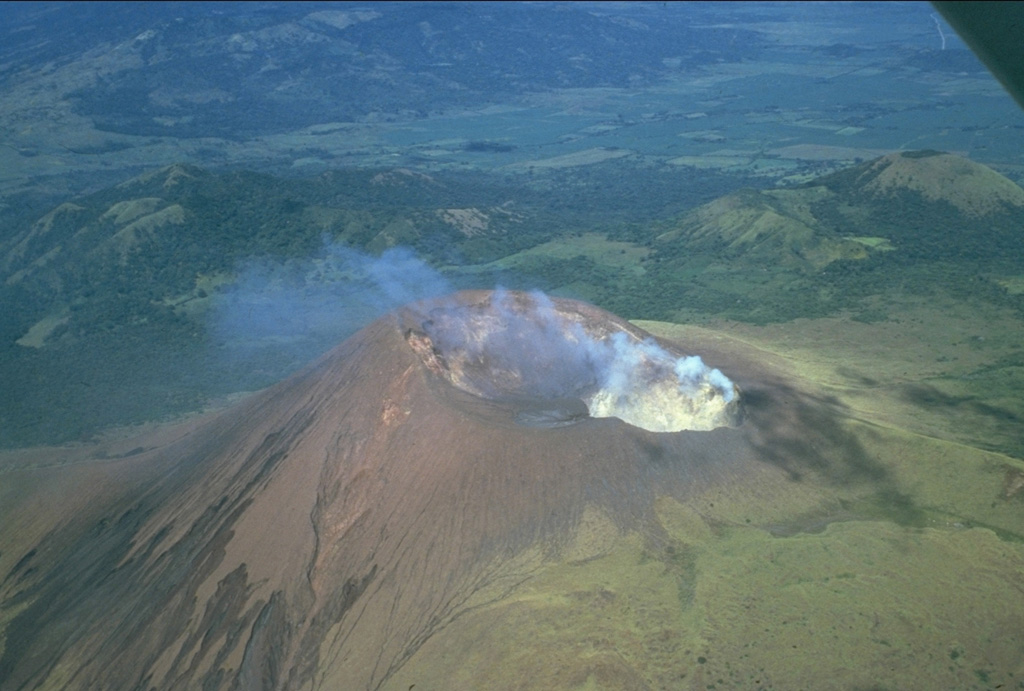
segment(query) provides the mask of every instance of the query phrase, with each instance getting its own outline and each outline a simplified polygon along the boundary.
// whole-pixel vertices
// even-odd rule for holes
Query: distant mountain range
[[[643,86],[666,75],[665,59],[673,60],[673,67],[711,60],[725,51],[735,60],[762,44],[754,31],[700,19],[717,14],[714,8],[693,7],[682,13],[665,7],[565,3],[537,4],[491,3],[470,10],[462,3],[376,3],[367,7],[303,2],[250,4],[243,7],[160,3],[126,12],[112,4],[6,7],[7,23],[13,29],[4,39],[0,83],[8,92],[7,118],[38,105],[41,94],[72,116],[85,116],[101,131],[128,135],[243,138],[283,132],[321,123],[355,121],[375,113],[381,117],[487,105],[524,91],[566,88]]]
[[[867,9],[851,5],[720,3],[372,3],[151,3],[131,6],[103,3],[0,3],[0,169],[1,215],[15,192],[54,198],[102,188],[152,167],[178,161],[280,173],[403,164],[427,171],[461,167],[526,172],[539,160],[538,175],[616,149],[664,161],[674,170],[701,156],[720,156],[733,175],[745,175],[744,162],[768,141],[779,141],[771,150],[791,163],[763,171],[764,161],[750,169],[759,174],[804,176],[821,160],[851,160],[915,141],[916,130],[903,137],[907,114],[944,110],[986,90],[985,112],[998,113],[998,87],[964,45],[951,40],[948,51],[935,46],[927,5],[894,3]],[[1005,144],[1015,126],[995,128],[974,116],[944,121],[952,134],[925,145],[985,154],[985,147],[1005,149],[992,161],[1013,166],[1015,149]],[[897,89],[910,79],[910,99],[878,102],[875,91]],[[949,79],[956,94],[937,97],[917,82]],[[984,129],[967,145],[957,131],[966,127]],[[791,84],[805,84],[810,94],[795,93]]]

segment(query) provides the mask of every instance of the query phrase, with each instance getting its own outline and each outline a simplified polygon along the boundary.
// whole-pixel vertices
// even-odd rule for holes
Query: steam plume
[[[211,314],[211,333],[232,352],[247,352],[255,346],[265,345],[280,349],[296,348],[300,350],[330,347],[382,314],[408,302],[451,293],[451,285],[440,273],[426,264],[407,248],[392,248],[375,257],[326,241],[321,252],[316,258],[304,260],[254,259],[239,267],[236,283],[216,296]]]
[[[558,399],[580,398],[592,417],[614,417],[651,431],[707,430],[730,423],[735,416],[736,387],[718,370],[707,367],[699,356],[681,356],[671,353],[651,339],[643,340],[624,330],[596,331],[580,315],[560,310],[546,295],[535,291],[525,298],[500,290],[494,291],[487,310],[463,306],[448,310],[433,310],[423,325],[434,347],[445,360],[448,378],[460,388],[486,398]]]
[[[452,365],[447,374],[457,386],[484,398],[577,399],[584,403],[591,417],[615,417],[652,431],[707,430],[730,423],[734,419],[736,388],[719,370],[707,367],[700,357],[673,354],[651,339],[642,339],[627,331],[589,325],[582,317],[561,310],[544,293],[516,294],[499,289],[493,293],[487,310],[453,306],[440,319],[436,306],[450,303],[434,300],[434,315],[422,324],[434,347]],[[231,351],[246,353],[255,345],[272,345],[276,351],[299,350],[298,357],[315,355],[309,350],[339,341],[381,314],[411,303],[452,293],[447,280],[405,248],[390,249],[377,258],[326,242],[322,253],[314,260],[286,263],[254,262],[244,267],[234,288],[221,295],[214,312],[214,331]]]

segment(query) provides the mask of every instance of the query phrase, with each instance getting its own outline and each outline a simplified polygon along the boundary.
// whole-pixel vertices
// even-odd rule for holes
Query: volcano
[[[728,488],[757,498],[768,483],[823,471],[835,476],[872,472],[873,466],[839,425],[832,407],[787,384],[782,376],[739,351],[707,352],[698,344],[666,344],[608,312],[580,302],[528,294],[478,291],[410,305],[369,325],[297,375],[224,411],[173,429],[91,451],[29,451],[7,462],[0,504],[0,588],[3,637],[0,688],[137,689],[383,688],[427,640],[474,608],[502,599],[529,578],[537,563],[559,559],[589,507],[598,507],[621,526],[658,539],[652,520],[654,502],[665,495],[684,503],[710,488]],[[526,567],[523,554],[540,555]]]

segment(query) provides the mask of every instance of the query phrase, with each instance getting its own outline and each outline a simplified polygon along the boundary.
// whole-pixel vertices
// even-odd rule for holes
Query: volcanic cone
[[[835,423],[827,405],[819,405],[758,365],[733,354],[714,362],[722,371],[598,308],[583,303],[515,293],[469,292],[410,306],[372,323],[301,373],[200,423],[180,428],[169,443],[142,438],[130,451],[68,463],[53,451],[53,471],[30,464],[8,471],[6,485],[23,489],[0,514],[5,523],[26,528],[0,537],[3,615],[8,621],[0,669],[0,688],[136,689],[380,688],[435,631],[455,625],[463,612],[506,595],[531,575],[524,553],[557,560],[588,507],[598,507],[624,528],[648,530],[655,498],[668,495],[682,502],[712,486],[732,486],[755,496],[767,477],[791,477],[825,468],[855,474],[872,468]]]

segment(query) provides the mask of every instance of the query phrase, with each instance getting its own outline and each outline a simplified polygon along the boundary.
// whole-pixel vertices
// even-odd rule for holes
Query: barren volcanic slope
[[[755,362],[731,355],[717,363],[732,379],[602,310],[578,302],[518,294],[473,292],[411,306],[371,324],[300,374],[209,419],[83,457],[70,450],[25,454],[5,462],[0,506],[1,688],[136,689],[379,688],[435,633],[457,629],[460,616],[501,600],[571,543],[587,508],[598,507],[620,526],[659,541],[653,502],[666,496],[682,502],[712,488],[737,490],[760,502],[771,486],[813,476],[876,489],[887,485],[886,473],[842,426],[829,403],[800,392]]]

